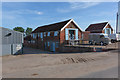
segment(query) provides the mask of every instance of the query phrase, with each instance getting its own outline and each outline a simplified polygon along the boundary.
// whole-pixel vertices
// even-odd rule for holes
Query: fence
[[[63,45],[80,45],[89,44],[89,41],[87,40],[64,40],[63,42],[62,40]]]

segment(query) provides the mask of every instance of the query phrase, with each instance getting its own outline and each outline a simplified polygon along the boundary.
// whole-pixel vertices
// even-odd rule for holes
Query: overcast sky
[[[114,27],[116,26],[116,14],[118,9],[118,5],[117,2],[3,2],[2,5],[2,27],[4,27],[8,28],[13,29],[13,28],[18,26],[23,27],[25,28],[30,27],[34,29],[38,27],[39,26],[45,25],[49,24],[66,20],[71,19],[71,18],[75,20],[75,21],[79,26],[82,30],[84,30],[92,23],[96,23],[103,22],[107,21],[108,22]]]

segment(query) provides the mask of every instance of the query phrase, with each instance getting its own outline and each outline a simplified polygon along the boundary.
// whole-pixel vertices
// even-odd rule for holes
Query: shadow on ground
[[[80,54],[85,53],[96,53],[94,52],[54,52],[46,51],[34,48],[26,47],[24,47],[23,50],[23,54],[73,54],[73,53],[77,54],[82,53]],[[99,52],[107,52],[112,50],[115,51],[112,49],[108,49],[110,50],[100,51],[96,51]]]

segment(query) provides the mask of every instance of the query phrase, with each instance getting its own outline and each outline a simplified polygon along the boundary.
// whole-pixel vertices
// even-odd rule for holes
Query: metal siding
[[[13,44],[13,54],[23,53],[22,52],[22,44]]]
[[[23,43],[23,34],[19,33],[16,32],[11,30],[7,30],[3,28],[2,31],[2,44],[18,44]],[[6,37],[4,36],[8,34],[9,33],[13,34],[12,35],[8,37]]]
[[[1,56],[6,55],[10,55],[12,51],[11,51],[13,48],[13,54],[23,51],[22,50],[23,36],[23,34],[22,33],[11,30],[4,28],[0,28],[0,32],[3,34],[0,34],[1,38],[0,36],[1,40],[0,46],[2,50],[1,49],[2,53],[0,56],[3,55]],[[7,37],[4,37],[9,33],[11,33],[11,36]],[[10,46],[13,45],[13,47]]]
[[[5,55],[10,55],[11,53],[11,44],[5,44],[0,46],[2,46],[2,56]]]

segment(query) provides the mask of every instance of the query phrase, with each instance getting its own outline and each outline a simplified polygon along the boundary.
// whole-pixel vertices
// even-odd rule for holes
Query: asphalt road
[[[118,67],[115,67],[105,70],[97,72],[92,73],[88,75],[83,76],[83,78],[118,78]],[[80,76],[80,78],[81,78],[81,77]]]

